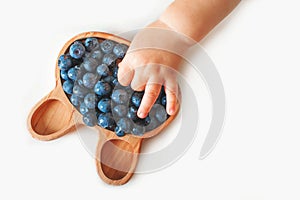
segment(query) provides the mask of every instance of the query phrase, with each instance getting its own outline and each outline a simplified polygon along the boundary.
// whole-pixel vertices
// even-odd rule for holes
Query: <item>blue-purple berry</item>
[[[132,120],[135,121],[138,119],[137,112],[138,109],[134,106],[130,106],[128,110],[127,117]]]
[[[140,125],[134,124],[131,132],[132,134],[138,136],[142,136],[145,132],[145,127]]]
[[[103,56],[103,54],[101,50],[96,49],[90,53],[89,56],[89,57],[94,59],[98,61],[101,61]]]
[[[102,96],[108,95],[111,91],[112,89],[110,84],[104,81],[98,81],[95,86],[94,89],[94,91],[97,95]]]
[[[114,131],[118,137],[122,137],[125,135],[125,131],[121,128],[122,127],[116,126]]]
[[[58,60],[58,66],[61,70],[65,71],[69,69],[72,65],[72,60],[70,55],[66,54],[67,55],[61,55]]]
[[[83,122],[88,126],[92,127],[96,125],[97,124],[97,120],[96,113],[92,112],[91,113],[89,112],[83,115]]]
[[[68,80],[64,82],[63,85],[63,90],[68,94],[72,94],[73,92],[73,88],[74,86],[73,81],[69,80]]]
[[[115,86],[119,84],[118,80],[119,79],[115,78],[112,80],[112,84]]]
[[[102,98],[98,103],[98,108],[101,112],[106,113],[107,113],[111,111],[111,100],[108,98]]]
[[[94,87],[98,80],[98,76],[96,74],[88,72],[88,73],[85,74],[82,79],[83,81],[83,85],[87,88],[91,89],[94,88]]]
[[[98,65],[98,61],[94,58],[88,58],[84,59],[84,60],[82,64],[85,70],[89,72],[95,72]]]
[[[67,73],[69,79],[73,80],[74,82],[77,78],[77,76],[78,70],[74,67],[73,67],[69,69]]]
[[[96,107],[97,99],[96,95],[94,93],[91,93],[87,94],[84,98],[84,102],[87,107],[87,108],[92,109],[94,109]]]
[[[110,40],[104,40],[104,41],[100,43],[100,47],[103,52],[106,53],[110,53],[112,52],[114,47],[116,43],[114,41]]]
[[[152,116],[153,115],[158,122],[163,123],[165,120],[166,122],[167,117],[167,113],[165,107],[159,104],[154,104],[152,107],[149,115],[150,115],[151,118]]]
[[[138,108],[140,106],[142,99],[142,98],[144,94],[144,92],[134,92],[132,95],[131,100],[132,104]]]
[[[132,121],[127,118],[122,118],[117,121],[117,126],[121,128],[124,132],[129,133],[131,132],[132,126]]]
[[[113,77],[117,78],[118,74],[118,67],[116,65],[113,69]]]
[[[109,69],[107,64],[100,64],[97,68],[97,72],[101,77],[105,77],[109,75]]]
[[[89,112],[89,110],[84,102],[83,101],[80,105],[79,110],[82,115],[83,115]]]
[[[99,115],[98,118],[98,125],[102,127],[102,128],[106,128],[110,130],[113,130],[115,127],[115,122],[111,114],[109,113],[103,113]]]
[[[166,97],[167,96],[162,96],[161,101],[161,105],[166,106],[167,101],[165,100],[167,100]]]
[[[91,37],[86,39],[84,44],[85,44],[86,49],[89,51],[91,51],[99,47],[99,42],[97,38]]]
[[[114,77],[112,76],[106,76],[108,77],[103,77],[103,79],[105,82],[112,83],[113,85]]]
[[[72,94],[70,98],[71,103],[76,107],[79,106],[82,101],[82,98],[81,98],[76,95]]]
[[[61,79],[65,80],[69,80],[68,73],[68,71],[66,70],[61,70],[60,73]]]
[[[154,118],[150,118],[150,120],[149,124],[145,126],[145,130],[148,132],[149,131],[151,131],[158,127],[160,125],[158,121],[153,117]]]
[[[75,83],[75,84],[73,88],[73,94],[79,97],[84,98],[85,96],[88,92],[88,90],[82,86],[78,84]]]
[[[113,101],[118,104],[126,104],[128,101],[129,96],[125,90],[123,89],[117,89],[115,90],[114,90],[111,96],[112,101]]]
[[[85,52],[85,48],[83,44],[80,42],[77,41],[75,42],[70,46],[70,51],[69,49],[70,56],[76,59],[79,59],[83,57],[81,56],[83,56]]]
[[[102,63],[108,65],[109,66],[113,64],[114,64],[117,59],[116,55],[115,55],[111,53],[109,54],[105,54],[102,59]]]
[[[123,58],[125,55],[128,49],[128,46],[124,44],[119,43],[115,45],[113,51],[114,54],[119,58]]]
[[[124,105],[120,104],[121,105],[117,105],[113,108],[113,112],[112,112],[114,117],[117,118],[119,118],[126,117],[126,116],[128,112],[128,107]]]

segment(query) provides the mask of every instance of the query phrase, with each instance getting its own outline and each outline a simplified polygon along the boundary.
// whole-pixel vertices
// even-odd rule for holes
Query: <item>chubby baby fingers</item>
[[[167,80],[166,80],[164,85],[165,87],[166,98],[167,102],[166,107],[167,113],[170,115],[174,115],[176,112],[176,107],[178,96],[178,85],[176,79],[169,79]]]
[[[148,114],[154,104],[160,93],[161,87],[161,83],[154,83],[148,82],[145,88],[145,92],[140,106],[137,113],[139,118],[145,118]]]
[[[134,76],[134,70],[131,69],[129,64],[124,60],[118,64],[119,68],[118,73],[118,80],[120,84],[124,86],[128,86],[131,82]]]

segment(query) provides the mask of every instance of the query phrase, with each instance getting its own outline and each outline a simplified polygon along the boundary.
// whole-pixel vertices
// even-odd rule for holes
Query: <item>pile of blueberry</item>
[[[118,69],[118,64],[124,57],[128,48],[127,45],[110,40],[103,40],[92,37],[76,41],[68,48],[67,52],[59,57],[58,63],[63,89],[70,101],[83,116],[83,122],[88,126],[93,126],[98,125],[104,128],[115,132],[119,136],[124,136],[127,132],[141,137],[145,132],[151,131],[163,123],[169,117],[166,111],[166,96],[162,85],[159,97],[146,118],[142,119],[137,116],[137,111],[140,105],[144,92],[133,91],[130,86],[125,87],[119,84],[117,79]]]

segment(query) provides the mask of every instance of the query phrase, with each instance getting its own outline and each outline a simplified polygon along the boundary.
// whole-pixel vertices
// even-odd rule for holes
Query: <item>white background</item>
[[[227,101],[226,120],[222,138],[212,153],[205,160],[198,160],[203,137],[208,128],[209,108],[202,112],[203,123],[201,132],[185,155],[171,166],[155,173],[136,175],[126,185],[118,187],[106,185],[97,175],[94,160],[83,147],[77,135],[72,134],[51,142],[42,142],[32,139],[26,127],[26,118],[33,105],[54,87],[54,70],[55,60],[60,49],[67,40],[79,33],[93,30],[117,33],[142,27],[156,19],[171,1],[166,0],[92,1],[43,1],[31,0],[23,1],[11,0],[0,6],[1,38],[1,118],[2,124],[0,143],[0,199],[60,199],[64,198],[93,199],[115,198],[130,199],[182,198],[197,199],[244,199],[299,199],[300,170],[300,130],[299,126],[300,112],[300,97],[299,24],[300,15],[298,1],[290,0],[285,1],[273,0],[244,0],[230,16],[213,30],[201,43],[217,67],[224,84]],[[201,85],[198,92],[203,95],[203,101],[199,101],[200,107],[205,108],[209,105],[207,93]],[[158,139],[152,139],[151,143],[155,143]]]

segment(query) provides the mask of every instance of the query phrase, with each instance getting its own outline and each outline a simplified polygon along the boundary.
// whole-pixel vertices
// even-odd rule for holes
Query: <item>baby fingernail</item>
[[[173,115],[175,112],[175,110],[171,108],[170,110],[169,108],[169,115]]]
[[[145,118],[145,114],[142,112],[138,112],[138,116],[141,118]]]

